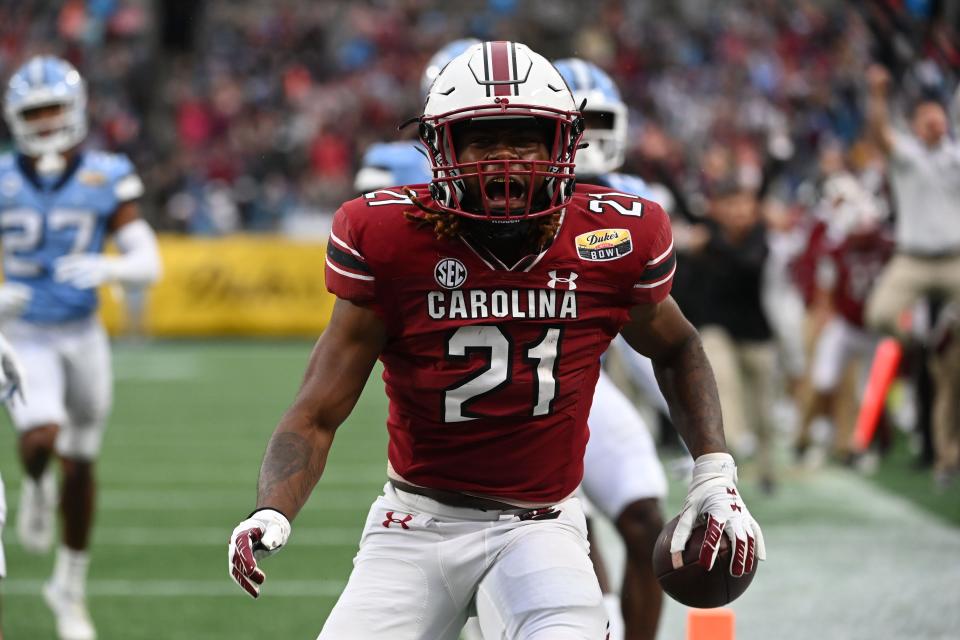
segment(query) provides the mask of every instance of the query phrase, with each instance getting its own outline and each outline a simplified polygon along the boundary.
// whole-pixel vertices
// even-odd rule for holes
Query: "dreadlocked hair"
[[[430,227],[438,239],[455,239],[461,232],[461,217],[451,212],[445,211],[428,206],[419,198],[413,190],[407,189],[406,193],[417,209],[404,211],[404,216],[419,227]],[[529,229],[528,236],[530,241],[538,247],[546,246],[554,237],[560,224],[560,211],[555,213],[535,219]]]
[[[460,234],[460,218],[455,214],[428,206],[420,199],[412,189],[406,189],[406,194],[417,209],[409,209],[404,212],[404,216],[420,228],[430,226],[438,239],[453,239]]]

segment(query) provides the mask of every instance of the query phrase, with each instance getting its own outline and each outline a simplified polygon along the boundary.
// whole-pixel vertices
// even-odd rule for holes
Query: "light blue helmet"
[[[609,75],[593,63],[577,58],[567,58],[554,61],[554,65],[567,83],[578,106],[586,99],[586,105],[583,111],[588,123],[582,139],[590,144],[577,154],[576,169],[578,176],[598,176],[618,170],[624,164],[627,142],[628,111],[617,87]],[[595,113],[606,115],[601,119],[589,117]]]
[[[452,41],[447,44],[435,53],[429,61],[421,77],[421,97],[426,99],[433,82],[445,66],[452,60],[467,50],[472,46],[480,43],[480,40],[473,38],[465,38]]]
[[[20,67],[10,79],[4,99],[4,115],[18,150],[26,155],[36,157],[48,154],[61,154],[80,143],[87,135],[87,122],[86,113],[87,95],[85,83],[77,70],[69,63],[57,57],[47,55],[33,57]],[[57,116],[29,122],[24,117],[24,111],[51,105],[64,105],[63,112]]]
[[[371,144],[365,151],[362,162],[362,166],[355,177],[354,186],[356,192],[363,193],[392,186],[420,184],[430,182],[432,177],[430,163],[426,156],[412,140],[390,142],[379,142]]]

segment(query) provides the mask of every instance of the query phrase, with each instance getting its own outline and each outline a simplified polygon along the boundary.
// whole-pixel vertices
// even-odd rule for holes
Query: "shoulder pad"
[[[631,193],[645,198],[652,199],[652,192],[649,185],[643,179],[636,175],[617,173],[612,173],[604,176],[606,185],[615,190],[627,193]]]

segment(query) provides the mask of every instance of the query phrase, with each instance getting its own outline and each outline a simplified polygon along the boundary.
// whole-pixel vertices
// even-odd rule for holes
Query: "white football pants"
[[[468,616],[477,613],[485,640],[604,640],[607,622],[599,586],[589,559],[584,516],[578,499],[572,498],[556,505],[560,517],[543,520],[520,520],[517,516],[527,510],[484,510],[450,507],[426,497],[397,490],[388,484],[369,512],[349,581],[323,628],[317,640],[456,640]]]
[[[108,339],[105,331],[95,316],[81,321],[45,326],[18,321],[10,323],[4,331],[24,366],[26,402],[18,400],[6,404],[18,433],[47,424],[57,424],[60,428],[56,444],[57,453],[65,457],[92,461],[98,455],[112,400],[112,372]]]
[[[631,402],[612,381],[605,372],[601,370],[588,420],[590,435],[584,459],[584,474],[581,487],[589,502],[613,523],[627,506],[636,500],[665,498],[667,491],[667,480],[650,431],[645,422]]]
[[[848,363],[855,358],[861,358],[864,363],[864,371],[868,372],[871,361],[880,337],[852,325],[842,317],[836,316],[829,321],[818,336],[810,376],[812,387],[819,392],[831,392],[835,390]]]

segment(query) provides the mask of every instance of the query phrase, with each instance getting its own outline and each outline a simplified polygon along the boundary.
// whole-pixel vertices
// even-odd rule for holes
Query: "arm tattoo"
[[[726,451],[720,404],[715,380],[712,369],[704,352],[698,335],[694,333],[668,361],[655,363],[655,371],[671,412],[672,420],[695,458],[702,453],[712,451]]]
[[[309,468],[314,447],[310,441],[298,433],[286,431],[274,434],[269,443],[261,467],[258,488],[258,506],[275,506],[281,501],[292,501],[298,510],[306,500],[317,478],[310,478]],[[297,475],[303,476],[295,479]]]

